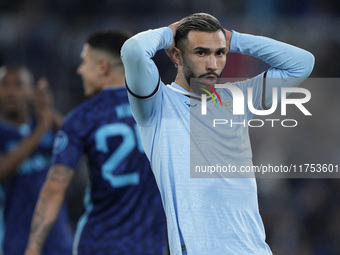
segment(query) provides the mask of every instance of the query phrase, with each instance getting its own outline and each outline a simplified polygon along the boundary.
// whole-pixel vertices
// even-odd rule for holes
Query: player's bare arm
[[[63,202],[66,190],[74,175],[74,169],[61,165],[53,165],[50,169],[47,178],[43,187],[42,187],[33,217],[29,238],[28,244],[26,250],[25,255],[36,255],[40,254],[43,247],[44,242],[57,218],[62,202]]]
[[[41,111],[45,111],[45,114],[49,114],[52,119],[52,127],[55,129],[59,129],[61,126],[63,122],[63,116],[55,109],[52,94],[49,88],[49,84],[47,78],[43,77],[38,80],[37,84],[37,88],[35,92],[34,99],[34,101],[35,111],[37,115],[41,114]]]
[[[0,176],[0,181],[5,181],[7,180],[16,173],[17,169],[23,162],[26,158],[30,156],[40,143],[41,139],[45,132],[43,128],[36,128],[27,138],[20,142],[16,149],[10,153],[6,154],[0,154],[0,163],[1,167]]]

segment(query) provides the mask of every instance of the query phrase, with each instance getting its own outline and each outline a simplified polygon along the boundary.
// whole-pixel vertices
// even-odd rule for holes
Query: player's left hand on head
[[[226,39],[228,51],[230,51],[230,45],[231,41],[232,33],[230,30],[224,29],[224,30],[226,34]]]

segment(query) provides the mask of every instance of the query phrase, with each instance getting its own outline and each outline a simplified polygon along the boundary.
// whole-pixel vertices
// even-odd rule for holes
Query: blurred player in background
[[[0,68],[0,169],[0,194],[1,220],[0,224],[1,230],[1,248],[4,255],[16,255],[24,253],[28,238],[31,221],[40,190],[45,180],[49,168],[55,134],[62,122],[62,118],[53,108],[51,95],[48,89],[48,84],[45,78],[39,79],[37,89],[33,85],[33,77],[29,70],[23,67],[5,66]],[[71,254],[73,237],[69,223],[65,206],[63,205],[55,227],[51,230],[51,234],[46,241],[42,254]]]
[[[140,33],[128,40],[122,48],[121,55],[124,64],[131,108],[140,129],[144,147],[159,185],[167,218],[170,250],[171,254],[207,255],[216,254],[253,254],[263,255],[272,253],[265,241],[265,232],[258,208],[256,181],[252,178],[245,178],[241,175],[235,175],[240,178],[190,178],[191,149],[196,151],[195,157],[205,161],[206,166],[216,165],[215,159],[219,159],[225,165],[231,164],[239,170],[241,166],[252,165],[252,159],[248,128],[241,125],[213,129],[200,118],[192,118],[191,111],[198,108],[200,113],[200,96],[190,84],[190,78],[200,78],[209,85],[218,80],[224,70],[228,51],[244,54],[259,58],[273,67],[256,77],[236,84],[237,88],[247,95],[247,88],[253,87],[253,104],[256,109],[269,107],[271,103],[273,82],[264,82],[264,77],[284,79],[308,77],[314,65],[314,56],[306,51],[268,38],[232,32],[224,29],[216,18],[207,14],[193,14],[169,26]],[[177,68],[177,76],[175,82],[167,86],[162,82],[155,64],[152,60],[157,50],[168,49],[168,53]],[[217,107],[212,100],[207,102],[210,114],[206,117],[223,115],[227,119],[238,120],[227,107]],[[210,144],[202,144],[199,136],[192,135],[192,128],[198,126],[204,132],[200,132],[214,142]],[[226,89],[216,89],[222,102],[233,101],[231,93]],[[252,116],[249,110],[243,118],[248,121]],[[276,84],[282,87],[282,82]]]
[[[73,176],[79,160],[83,153],[87,155],[90,172],[90,182],[84,200],[85,211],[78,223],[73,253],[81,255],[105,254],[130,255],[159,255],[164,254],[166,246],[166,230],[165,217],[158,189],[148,161],[144,153],[136,124],[132,116],[124,83],[124,68],[120,58],[120,48],[128,37],[125,33],[117,31],[101,31],[90,36],[84,45],[81,55],[82,62],[78,69],[78,73],[83,79],[85,95],[90,97],[72,112],[67,117],[56,138],[54,150],[53,163],[44,186],[41,191],[32,224],[29,243],[25,255],[39,254],[45,239],[58,214],[59,208],[64,198],[65,191]]]

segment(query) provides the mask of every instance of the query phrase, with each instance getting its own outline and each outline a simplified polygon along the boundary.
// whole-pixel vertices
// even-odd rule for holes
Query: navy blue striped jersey
[[[165,217],[158,189],[147,158],[144,153],[136,124],[132,116],[125,88],[109,88],[88,99],[68,115],[55,141],[53,164],[61,164],[76,169],[80,158],[83,154],[87,155],[90,182],[85,195],[84,201],[85,211],[78,223],[74,247],[74,254],[117,254],[121,255],[128,254],[159,255],[163,253],[166,241],[166,232]]]
[[[54,131],[49,131],[42,139],[41,143],[37,148],[18,168],[15,176],[0,185],[0,211],[1,220],[0,225],[1,247],[0,254],[9,255],[13,255],[24,254],[28,239],[31,221],[40,190],[45,180],[50,164],[53,142],[55,135]],[[45,243],[42,254],[48,255],[71,254],[72,250],[73,235],[70,226],[65,204],[63,205],[57,221]],[[15,149],[19,142],[31,133],[35,125],[33,119],[29,124],[25,124],[20,126],[16,126],[0,121],[0,150],[1,154],[5,154]]]

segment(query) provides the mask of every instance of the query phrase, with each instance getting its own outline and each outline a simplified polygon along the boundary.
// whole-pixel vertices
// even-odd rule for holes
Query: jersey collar
[[[197,100],[201,100],[201,95],[196,93],[186,91],[186,90],[176,83],[174,82],[172,82],[171,85],[167,85],[167,87],[168,87],[174,91],[179,93],[190,98],[197,99]],[[207,100],[208,101],[212,100],[212,98],[210,97],[208,97]],[[214,93],[214,97],[216,100],[216,96]]]
[[[186,91],[186,90],[176,83],[174,82],[172,82],[171,85],[167,85],[168,87],[174,91],[184,95],[191,98],[199,99],[201,98],[199,94]]]

